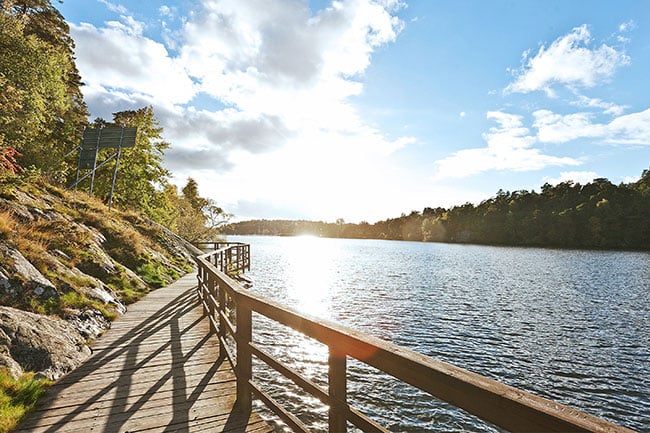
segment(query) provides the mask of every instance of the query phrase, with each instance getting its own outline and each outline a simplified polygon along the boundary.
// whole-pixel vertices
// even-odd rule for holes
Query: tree
[[[230,218],[232,218],[232,214],[226,213],[221,207],[217,206],[216,202],[212,199],[208,199],[206,205],[203,209],[203,212],[206,217],[206,226],[212,230],[216,230],[220,228],[229,222]]]
[[[0,4],[0,96],[0,130],[6,144],[13,146],[23,154],[20,162],[24,165],[32,165],[48,173],[65,172],[68,167],[62,163],[63,154],[77,143],[82,125],[86,123],[87,111],[80,90],[81,82],[73,57],[74,44],[69,35],[69,29],[62,16],[47,0],[12,1],[2,0]]]
[[[154,114],[153,108],[149,106],[136,110],[131,110],[113,113],[113,122],[109,123],[100,118],[95,121],[95,126],[137,127],[137,133],[135,147],[123,149],[120,156],[119,167],[113,198],[113,203],[118,207],[140,211],[149,217],[161,223],[159,210],[168,205],[165,190],[168,184],[169,172],[162,166],[164,151],[170,145],[162,137],[163,128],[159,126]],[[112,177],[112,170],[100,170],[95,177],[94,191],[97,196],[107,199],[110,193]],[[103,161],[110,155],[115,153],[117,149],[102,149],[98,156],[98,161]]]
[[[182,189],[182,197],[179,198],[178,205],[179,212],[174,225],[177,232],[180,236],[191,242],[213,240],[217,238],[219,228],[228,222],[230,215],[226,213],[218,206],[214,200],[200,197],[198,193],[198,183],[193,179],[189,177],[187,183]]]
[[[182,190],[183,197],[187,200],[193,209],[198,212],[202,212],[204,208],[208,205],[208,200],[199,196],[198,189],[198,185],[196,181],[192,178],[188,178],[187,184]]]

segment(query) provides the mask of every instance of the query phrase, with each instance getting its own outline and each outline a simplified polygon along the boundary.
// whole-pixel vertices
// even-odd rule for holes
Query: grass
[[[107,320],[112,321],[118,318],[118,313],[111,309],[105,304],[97,300],[89,299],[85,294],[77,292],[73,290],[58,297],[52,297],[44,300],[33,296],[24,296],[17,304],[5,303],[9,305],[41,315],[54,315],[60,317],[65,317],[67,311],[72,310],[83,310],[87,308],[91,308],[100,312]]]
[[[144,287],[140,286],[129,277],[122,265],[116,266],[117,272],[109,276],[105,281],[108,286],[119,295],[121,301],[126,304],[131,304],[137,301],[151,291],[149,287]]]
[[[167,282],[165,276],[172,280],[175,280],[179,278],[178,272],[163,265],[159,262],[151,261],[139,266],[136,272],[143,280],[154,287],[159,288],[164,286]]]
[[[85,295],[75,291],[71,291],[61,296],[58,300],[58,305],[55,307],[57,311],[53,311],[53,313],[58,313],[67,309],[83,309],[89,307],[96,309],[108,320],[112,321],[116,319],[118,315],[117,313],[108,309],[103,303],[96,300],[91,300]]]
[[[35,378],[33,373],[26,373],[17,380],[12,378],[6,370],[0,369],[0,433],[6,433],[15,428],[20,421],[34,406],[37,400],[48,387],[51,382],[46,379],[39,379]]]
[[[108,319],[114,314],[83,294],[83,288],[95,286],[91,280],[60,272],[60,266],[74,267],[93,277],[101,279],[112,288],[124,303],[134,303],[153,288],[161,287],[178,278],[180,272],[192,270],[191,263],[167,250],[167,246],[160,227],[133,211],[109,210],[101,201],[67,191],[44,182],[28,182],[24,179],[10,179],[0,183],[8,191],[20,190],[33,198],[26,206],[37,209],[32,214],[36,219],[27,223],[19,222],[18,216],[9,209],[0,209],[0,240],[17,250],[57,287],[57,294],[48,299],[28,294],[20,299],[8,295],[3,297],[3,302],[38,313],[59,314],[70,308],[81,309],[85,307],[98,308]],[[107,271],[103,264],[107,261],[92,248],[96,241],[95,230],[105,238],[100,247],[115,261],[116,272]],[[156,258],[156,252],[168,256],[171,263],[176,266],[176,270]],[[127,269],[139,275],[149,287],[143,287],[142,281],[131,276]],[[0,258],[0,265],[8,258]]]
[[[10,211],[2,211],[0,214],[0,239],[8,239],[11,235],[16,227],[16,223]]]

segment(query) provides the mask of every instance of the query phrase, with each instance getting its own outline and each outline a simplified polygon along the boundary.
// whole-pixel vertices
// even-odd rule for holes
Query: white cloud
[[[650,108],[644,111],[635,113],[631,113],[627,115],[621,116],[611,121],[607,126],[607,135],[605,138],[606,141],[616,144],[643,145],[650,145]]]
[[[567,172],[561,172],[558,178],[544,178],[544,181],[552,185],[556,185],[560,183],[571,181],[582,184],[586,184],[590,182],[599,177],[596,172],[590,171],[571,171]]]
[[[579,107],[588,108],[597,108],[604,109],[603,113],[616,116],[619,116],[623,114],[625,110],[629,108],[629,106],[623,105],[619,105],[611,102],[607,102],[602,100],[598,98],[590,98],[586,96],[582,95],[577,95],[578,99],[570,102],[571,105]]]
[[[630,20],[628,21],[623,23],[619,25],[619,31],[622,32],[628,32],[634,30],[637,26],[635,21],[634,20]]]
[[[533,148],[537,140],[524,125],[521,116],[497,111],[487,113],[487,118],[496,121],[499,126],[490,128],[488,133],[483,134],[487,147],[460,150],[452,155],[435,163],[435,179],[462,178],[493,170],[504,170],[523,171],[538,170],[548,166],[580,165],[579,161],[572,158],[547,155],[542,154],[540,150]]]
[[[640,176],[638,175],[636,176],[627,176],[623,177],[621,181],[626,184],[635,183],[639,181],[640,180]]]
[[[188,16],[177,19],[183,26],[172,30],[162,23],[166,46],[145,36],[143,25],[124,13],[119,22],[111,22],[97,27],[87,24],[70,24],[76,44],[77,63],[86,84],[83,90],[92,114],[106,116],[113,112],[152,104],[171,147],[166,153],[166,165],[174,170],[175,180],[181,183],[192,175],[209,194],[214,191],[224,203],[261,202],[270,198],[293,207],[330,208],[330,212],[345,216],[362,194],[368,200],[385,201],[383,186],[390,182],[393,196],[405,197],[404,173],[395,174],[396,181],[387,181],[393,163],[388,155],[416,141],[411,137],[389,137],[380,130],[367,124],[350,101],[350,97],[360,94],[363,88],[361,79],[375,49],[395,40],[404,25],[394,14],[404,5],[396,0],[353,0],[335,1],[314,16],[304,1],[282,0],[223,0],[218,2],[203,0],[198,2]],[[217,101],[211,111],[198,102],[206,99]],[[163,5],[158,11],[166,19],[172,9]],[[222,185],[238,185],[231,189]]]
[[[565,86],[575,97],[569,104],[589,111],[561,114],[545,109],[534,111],[532,127],[536,133],[530,131],[524,124],[522,115],[495,111],[487,112],[487,118],[496,121],[498,125],[482,135],[488,146],[460,150],[435,163],[435,179],[460,178],[494,170],[530,171],[552,166],[575,166],[583,163],[578,159],[571,157],[559,157],[543,153],[540,146],[546,143],[564,144],[579,139],[591,139],[597,142],[624,145],[650,145],[650,109],[635,113],[623,114],[630,107],[583,95],[578,89],[594,87],[610,80],[618,68],[629,63],[631,59],[622,51],[606,45],[594,46],[588,27],[584,25],[553,41],[548,47],[542,45],[535,55],[529,49],[522,54],[522,67],[515,72],[516,78],[505,90],[505,94],[517,92],[523,93],[544,90],[549,97],[555,97],[554,85]],[[629,31],[635,26],[633,21],[620,25],[619,32]],[[562,174],[577,176],[581,174],[588,177],[591,172],[566,172]],[[603,115],[613,116],[602,122]]]
[[[232,1],[204,2],[202,8],[196,11],[185,24],[180,58],[190,76],[196,79],[200,90],[250,116],[275,118],[279,127],[297,140],[310,138],[312,146],[331,147],[331,141],[342,142],[370,153],[387,154],[411,142],[409,138],[387,139],[377,130],[366,125],[347,99],[362,92],[362,85],[353,79],[369,66],[371,54],[376,47],[395,40],[403,24],[388,12],[399,6],[396,2],[379,3],[367,0],[336,2],[313,17],[306,4],[298,2]],[[269,130],[278,145],[286,145],[288,141]]]
[[[594,137],[601,137],[604,133],[602,125],[594,125],[591,120],[592,116],[590,113],[575,113],[567,115],[562,115],[556,114],[548,110],[539,110],[532,113],[535,119],[533,125],[538,131],[538,137],[541,142],[560,143],[564,143],[579,138]]]
[[[172,10],[169,6],[165,5],[163,5],[159,7],[159,14],[162,16],[172,16]]]
[[[98,0],[98,1],[106,6],[108,10],[122,14],[126,14],[127,12],[127,8],[122,5],[111,2],[107,0]]]
[[[515,72],[516,80],[506,87],[505,93],[527,93],[540,90],[544,90],[549,96],[554,96],[553,85],[558,84],[573,87],[591,88],[609,80],[620,66],[629,65],[630,59],[625,53],[605,44],[592,48],[590,32],[586,24],[576,28],[570,33],[555,40],[548,48],[542,45],[536,55],[531,58],[529,50],[522,55],[522,67]]]
[[[535,119],[533,126],[538,129],[538,137],[541,142],[563,143],[582,138],[590,138],[614,144],[631,145],[650,145],[650,108],[644,111],[620,116],[607,123],[597,123],[593,122],[594,115],[590,113],[576,113],[565,115],[556,114],[548,110],[539,110],[533,113]]]
[[[144,95],[152,101],[161,101],[167,103],[184,103],[190,100],[195,93],[194,85],[177,60],[170,58],[164,45],[142,36],[142,24],[132,19],[128,19],[123,22],[108,22],[104,28],[97,28],[90,24],[70,24],[71,33],[76,43],[75,53],[77,58],[77,64],[84,82],[94,89],[103,88],[108,97],[113,92]]]

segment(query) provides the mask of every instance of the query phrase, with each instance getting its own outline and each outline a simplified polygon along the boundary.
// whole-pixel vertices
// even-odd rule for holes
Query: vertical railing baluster
[[[244,306],[238,302],[236,306],[236,318],[237,364],[236,368],[237,384],[237,404],[241,411],[250,412],[252,405],[252,397],[249,382],[252,378],[252,353],[249,346],[252,339],[252,314],[250,308]]]
[[[202,268],[199,264],[197,271],[197,290],[201,291],[201,280]]]
[[[215,306],[212,299],[215,299],[216,283],[214,279],[211,274],[207,274],[207,295],[205,295],[205,300],[208,304],[208,312],[210,319],[210,335],[216,334],[217,330],[212,322],[215,317]]]
[[[220,353],[219,355],[220,359],[225,359],[227,355],[225,344],[227,333],[227,327],[226,323],[227,311],[226,293],[224,289],[220,287],[218,291],[218,311],[220,312],[219,317],[219,326],[220,348]]]
[[[328,377],[329,405],[329,432],[334,432],[338,433],[347,431],[347,387],[346,356],[344,353],[340,353],[331,346],[329,347],[328,368],[329,366]]]

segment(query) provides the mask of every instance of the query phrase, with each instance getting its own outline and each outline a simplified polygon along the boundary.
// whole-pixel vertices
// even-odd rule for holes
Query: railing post
[[[220,353],[219,355],[220,359],[224,359],[227,357],[227,353],[225,345],[225,342],[227,334],[227,328],[226,321],[225,317],[227,313],[226,302],[226,294],[224,289],[220,288],[217,293],[218,293],[218,311],[222,314],[219,314],[219,328],[218,333],[220,341]]]
[[[237,381],[237,403],[241,411],[250,412],[251,408],[251,401],[252,397],[249,382],[252,378],[252,354],[249,345],[252,339],[252,314],[249,308],[237,303],[236,319],[237,361],[236,371]]]
[[[207,303],[207,295],[209,291],[208,287],[208,283],[209,273],[205,267],[199,266],[199,289],[201,292],[201,296],[203,300],[203,310],[206,317],[209,313]]]
[[[215,299],[215,293],[216,283],[214,279],[211,274],[207,273],[207,283],[206,287],[207,295],[205,295],[205,300],[208,305],[208,311],[206,312],[209,316],[211,320],[209,320],[210,326],[210,335],[216,334],[217,330],[214,326],[213,320],[216,316],[215,315],[215,306],[211,299]]]
[[[329,351],[328,363],[329,369],[328,373],[329,407],[329,432],[334,433],[347,432],[347,389],[346,354],[337,352],[331,345]]]

